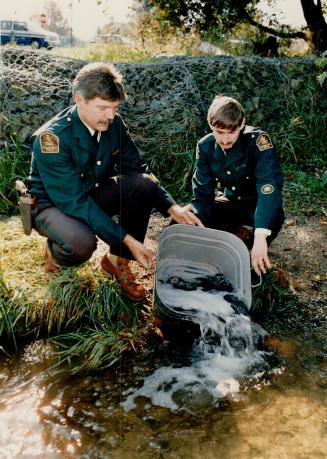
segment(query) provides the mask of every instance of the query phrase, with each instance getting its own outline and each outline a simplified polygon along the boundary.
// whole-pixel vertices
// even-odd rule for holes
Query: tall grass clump
[[[262,282],[259,286],[252,289],[252,300],[251,313],[255,315],[262,313],[263,311],[267,311],[271,312],[274,308],[274,307],[282,302],[291,295],[290,283],[288,277],[283,269],[279,266],[275,264],[262,278]]]
[[[49,339],[56,343],[58,363],[67,362],[72,363],[71,372],[77,372],[83,369],[94,369],[112,364],[127,350],[133,351],[141,347],[147,328],[144,318],[145,314],[144,306],[136,303],[123,296],[117,283],[106,278],[95,265],[94,259],[76,268],[62,268],[59,273],[46,281],[43,270],[44,239],[34,232],[29,237],[22,235],[21,223],[18,217],[0,220],[0,228],[4,243],[1,247],[2,270],[0,280],[0,350],[9,353],[13,350],[18,350],[21,345],[36,338]]]

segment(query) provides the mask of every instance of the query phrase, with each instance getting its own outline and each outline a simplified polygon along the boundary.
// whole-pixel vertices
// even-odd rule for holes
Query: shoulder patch
[[[258,138],[257,137],[256,144],[257,146],[260,151],[264,151],[273,147],[269,135],[266,133],[261,133]]]
[[[274,192],[274,186],[270,184],[266,184],[261,187],[261,193],[266,195],[271,194]]]
[[[54,134],[51,132],[47,131],[40,134],[40,144],[42,153],[59,153],[59,137],[58,137]]]

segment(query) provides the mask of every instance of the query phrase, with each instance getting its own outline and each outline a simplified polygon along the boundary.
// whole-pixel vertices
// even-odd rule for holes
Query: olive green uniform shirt
[[[236,142],[231,149],[227,149],[225,153],[217,143],[212,133],[205,136],[197,144],[197,154],[196,166],[193,178],[193,195],[192,204],[195,212],[206,226],[215,200],[215,193],[217,188],[223,192],[229,200],[238,202],[239,204],[254,210],[254,227],[259,228],[272,229],[278,213],[283,213],[282,206],[282,192],[283,178],[277,153],[267,133],[250,126],[245,126]]]
[[[95,203],[90,194],[95,190],[101,192],[101,187],[105,185],[108,178],[118,175],[144,172],[144,166],[141,162],[138,150],[131,138],[121,118],[117,113],[107,131],[101,133],[99,146],[93,139],[88,129],[82,122],[79,117],[76,106],[64,110],[44,125],[32,135],[33,151],[29,181],[29,189],[36,196],[38,204],[41,208],[55,206],[64,213],[85,223],[104,241],[109,244],[118,244],[126,237],[126,231],[122,228]],[[163,215],[167,215],[167,210],[175,202],[166,190],[159,185],[157,190],[156,207]]]

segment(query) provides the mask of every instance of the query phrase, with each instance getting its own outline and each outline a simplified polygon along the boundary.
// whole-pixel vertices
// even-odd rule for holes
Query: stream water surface
[[[178,328],[172,332],[173,338],[138,355],[127,356],[119,365],[107,371],[89,375],[70,376],[66,369],[53,368],[53,349],[45,341],[37,341],[25,347],[24,351],[13,359],[2,358],[0,369],[0,458],[88,458],[172,458],[272,458],[327,458],[327,375],[326,352],[327,334],[325,306],[322,301],[304,306],[292,303],[279,306],[273,312],[257,319],[270,336],[270,351],[258,351],[252,345],[226,351],[226,343],[213,344],[208,337],[192,344]],[[223,304],[219,317],[228,322],[228,304]],[[234,368],[235,358],[240,365]],[[181,384],[181,374],[186,378]]]

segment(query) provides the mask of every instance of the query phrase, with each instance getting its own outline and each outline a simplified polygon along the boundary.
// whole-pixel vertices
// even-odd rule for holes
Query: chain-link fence
[[[248,123],[268,130],[277,141],[282,158],[296,161],[309,160],[312,155],[322,154],[326,138],[324,131],[327,108],[323,90],[316,81],[318,71],[313,58],[299,59],[276,59],[252,57],[235,58],[226,56],[193,58],[178,57],[156,62],[117,64],[124,77],[125,87],[129,97],[120,110],[145,160],[166,184],[173,181],[182,187],[192,170],[196,140],[207,132],[206,112],[215,94],[224,93],[238,98],[244,106]],[[2,128],[1,141],[9,142],[15,137],[25,145],[30,134],[71,102],[71,83],[77,72],[86,62],[51,55],[44,52],[27,51],[16,47],[9,47],[2,50],[3,77],[1,85],[2,110],[0,114]]]

